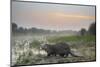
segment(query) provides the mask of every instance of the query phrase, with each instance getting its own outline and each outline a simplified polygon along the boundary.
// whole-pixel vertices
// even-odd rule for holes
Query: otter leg
[[[61,57],[64,57],[65,54],[60,54]]]
[[[68,53],[67,53],[63,56],[68,57]]]
[[[50,52],[50,54],[49,52],[47,56],[51,56],[56,55],[52,52]]]
[[[50,52],[48,55],[47,53],[47,56],[51,56]]]

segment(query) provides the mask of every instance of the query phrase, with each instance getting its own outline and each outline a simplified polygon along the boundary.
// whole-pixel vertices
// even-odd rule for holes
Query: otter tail
[[[71,55],[75,57],[86,58],[84,56],[80,56],[73,54],[75,53],[70,52]]]
[[[71,52],[70,53],[71,55],[75,57],[81,57],[77,55],[76,55]]]

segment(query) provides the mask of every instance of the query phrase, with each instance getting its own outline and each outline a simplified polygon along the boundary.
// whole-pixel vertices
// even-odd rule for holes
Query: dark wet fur
[[[72,53],[70,48],[68,44],[64,43],[57,43],[53,45],[46,44],[41,48],[43,49],[47,52],[47,56],[54,56],[58,55],[62,57],[66,56],[66,57],[70,54],[72,56],[77,57],[81,57],[79,56],[78,56]]]

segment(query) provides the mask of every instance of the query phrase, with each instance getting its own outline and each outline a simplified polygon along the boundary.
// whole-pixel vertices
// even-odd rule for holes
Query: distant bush
[[[80,33],[82,36],[86,34],[86,29],[82,28],[80,31]]]

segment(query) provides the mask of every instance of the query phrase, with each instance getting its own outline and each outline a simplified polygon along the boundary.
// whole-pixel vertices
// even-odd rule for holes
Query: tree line
[[[12,27],[12,33],[21,33],[19,34],[23,33],[21,34],[33,33],[37,33],[35,34],[40,33],[45,33],[43,34],[47,33],[50,33],[52,31],[48,30],[40,29],[34,27],[27,29],[28,28],[18,27],[19,26],[15,23],[11,23]]]
[[[34,27],[27,29],[28,28],[18,27],[19,26],[15,23],[11,23],[12,27],[12,33],[24,33],[22,34],[31,33],[37,33],[35,34],[40,33],[46,34],[47,32],[47,34],[52,32],[50,31],[52,30],[48,30],[40,29]],[[91,23],[87,31],[85,28],[81,28],[81,30],[79,32],[81,36],[88,35],[86,34],[96,35],[96,23],[94,21],[92,24]],[[51,31],[55,33],[57,32],[55,31]]]

